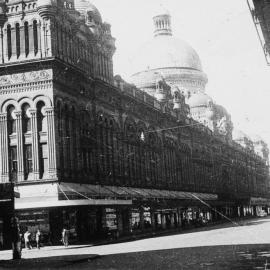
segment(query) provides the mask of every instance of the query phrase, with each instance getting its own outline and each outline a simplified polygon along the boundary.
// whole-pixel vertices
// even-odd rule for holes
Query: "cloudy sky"
[[[114,58],[114,66],[115,74],[120,74],[124,79],[128,79],[132,57],[138,48],[152,37],[153,33],[152,18],[161,3],[171,12],[173,32],[175,36],[188,42],[199,53],[204,71],[208,76],[209,81],[206,87],[206,92],[218,103],[224,106],[232,116],[234,126],[250,134],[258,134],[265,138],[270,146],[270,126],[267,118],[270,113],[270,69],[267,65],[249,11],[246,0],[169,0],[92,0],[101,13],[103,19],[112,25],[112,33],[116,40],[117,51]]]

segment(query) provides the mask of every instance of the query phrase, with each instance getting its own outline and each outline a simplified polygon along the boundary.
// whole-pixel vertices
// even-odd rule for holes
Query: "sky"
[[[112,26],[112,34],[116,39],[116,52],[114,56],[114,73],[119,74],[127,81],[130,74],[130,66],[132,62],[132,57],[139,48],[153,36],[153,25],[152,18],[161,3],[168,10],[172,18],[172,27],[174,36],[187,41],[198,53],[209,82],[206,86],[206,93],[212,97],[217,103],[223,105],[231,115],[235,128],[240,129],[248,134],[257,134],[264,138],[270,147],[270,126],[266,118],[270,113],[270,66],[267,66],[248,7],[246,0],[169,0],[92,0],[91,2],[98,8],[104,21],[109,22]]]

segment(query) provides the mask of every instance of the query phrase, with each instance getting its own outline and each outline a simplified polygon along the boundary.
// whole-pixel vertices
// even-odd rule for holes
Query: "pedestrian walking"
[[[67,230],[64,228],[62,232],[62,242],[66,248],[67,246],[68,248],[68,236],[69,238],[68,234],[68,230]]]
[[[31,233],[27,230],[24,234],[25,248],[32,249],[32,247],[30,243],[30,237]]]
[[[38,229],[35,236],[36,240],[35,238],[36,242],[37,248],[40,249],[40,241],[41,233],[39,229]]]

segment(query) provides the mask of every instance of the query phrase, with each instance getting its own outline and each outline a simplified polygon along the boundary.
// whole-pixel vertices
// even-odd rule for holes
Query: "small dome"
[[[38,0],[37,3],[37,8],[38,12],[41,17],[50,17],[54,16],[56,11],[56,7],[57,5],[55,0]]]
[[[264,142],[264,139],[260,136],[256,134],[252,134],[251,136],[250,134],[251,140],[255,143]]]
[[[91,3],[87,0],[75,0],[74,2],[74,6],[77,11],[81,13],[80,14],[86,17],[87,14],[90,13],[92,17],[95,22],[100,23],[102,22],[102,18],[100,13],[98,9]]]
[[[5,13],[6,7],[6,3],[3,1],[1,1],[0,4],[0,15],[6,14]]]
[[[209,118],[207,119],[212,120],[214,118],[214,114],[215,115],[213,110],[208,109],[205,113],[206,118]]]
[[[210,103],[214,103],[213,102],[212,98],[207,95],[207,94],[200,92],[196,94],[194,94],[189,98],[187,102],[190,107],[190,108],[201,107],[208,107]]]
[[[245,139],[246,139],[250,140],[249,136],[242,131],[237,129],[234,129],[233,132],[233,140],[237,141],[241,141]]]

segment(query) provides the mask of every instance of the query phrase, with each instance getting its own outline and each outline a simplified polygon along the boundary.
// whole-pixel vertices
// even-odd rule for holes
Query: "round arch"
[[[7,108],[8,106],[13,105],[14,106],[16,111],[19,111],[19,105],[17,101],[13,99],[8,99],[10,100],[6,100],[1,106],[1,112],[4,113],[2,112],[7,112]]]
[[[38,107],[37,106],[37,104],[39,101],[43,101],[46,107],[51,107],[52,105],[52,103],[49,97],[45,96],[38,95],[40,96],[36,96],[33,100],[34,104],[34,108]]]

